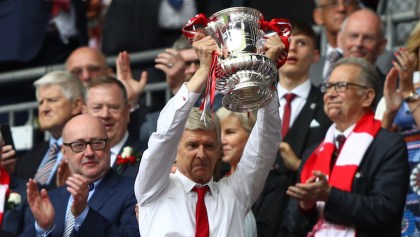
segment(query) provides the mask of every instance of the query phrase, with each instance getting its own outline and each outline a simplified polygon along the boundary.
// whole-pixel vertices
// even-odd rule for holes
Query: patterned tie
[[[173,8],[176,10],[180,10],[181,9],[183,4],[183,0],[168,0],[169,3],[172,7]]]
[[[209,228],[208,217],[206,208],[204,200],[205,194],[209,189],[209,187],[207,186],[203,186],[201,187],[194,187],[191,191],[197,192],[198,200],[197,198],[196,211],[196,232],[195,237],[208,237],[209,235]]]
[[[64,232],[63,237],[67,237],[70,236],[71,232],[73,231],[75,220],[75,218],[71,211],[71,207],[70,206],[66,215],[65,225],[65,229]],[[94,183],[90,183],[88,186],[89,190],[89,193],[94,190],[95,186]]]
[[[290,125],[291,107],[291,103],[296,96],[296,95],[292,93],[287,93],[289,94],[284,95],[284,97],[286,100],[286,102],[283,114],[282,129],[282,134],[283,138],[285,137],[288,131]]]
[[[330,75],[335,64],[338,60],[342,58],[342,54],[337,50],[333,50],[328,54],[327,59],[329,63],[329,67],[328,67],[324,81],[324,82],[328,82]]]
[[[52,169],[56,163],[57,157],[57,156],[59,149],[58,145],[55,143],[51,145],[51,146],[48,153],[47,159],[43,166],[40,166],[34,178],[39,184],[43,185],[47,185],[48,179],[50,176]]]

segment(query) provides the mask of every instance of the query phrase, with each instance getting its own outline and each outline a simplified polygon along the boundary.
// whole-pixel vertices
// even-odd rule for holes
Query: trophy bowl
[[[207,19],[203,14],[200,14],[190,20],[183,29],[184,35],[192,41],[193,36],[199,27],[204,28],[205,32],[215,40],[222,52],[222,55],[218,56],[216,65],[214,65],[215,89],[225,95],[223,99],[223,106],[232,111],[239,112],[249,112],[264,107],[272,100],[274,92],[272,86],[277,80],[277,71],[279,64],[264,55],[264,53],[259,50],[264,44],[265,39],[275,33],[279,34],[287,50],[291,27],[287,20],[281,19],[274,19],[270,22],[264,21],[263,16],[258,10],[246,7],[235,7],[218,11]]]

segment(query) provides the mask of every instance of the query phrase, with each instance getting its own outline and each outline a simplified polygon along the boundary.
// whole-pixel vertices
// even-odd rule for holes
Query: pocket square
[[[310,124],[310,128],[313,128],[318,127],[321,125],[314,119],[313,119]]]

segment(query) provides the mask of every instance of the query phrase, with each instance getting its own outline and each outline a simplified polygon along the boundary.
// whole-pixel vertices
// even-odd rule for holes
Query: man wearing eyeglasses
[[[61,148],[63,154],[63,158],[67,163],[72,174],[66,182],[66,186],[48,192],[44,189],[39,192],[36,183],[31,178],[27,184],[28,202],[34,218],[31,223],[25,226],[24,236],[58,236],[62,237],[75,236],[140,236],[134,210],[136,202],[133,189],[134,179],[118,175],[110,166],[110,145],[105,127],[101,120],[90,115],[83,114],[75,117],[66,124],[63,130],[63,144]]]
[[[374,66],[359,58],[345,58],[337,62],[332,72],[329,82],[324,82],[321,87],[324,94],[324,109],[328,117],[333,121],[333,125],[328,130],[324,140],[309,157],[305,157],[299,171],[299,182],[295,185],[289,187],[287,194],[293,198],[289,206],[290,214],[289,230],[297,234],[304,234],[310,236],[357,236],[361,237],[368,236],[400,236],[401,224],[409,178],[409,169],[407,157],[407,148],[401,137],[382,128],[380,121],[375,120],[372,108],[379,85],[378,74]]]

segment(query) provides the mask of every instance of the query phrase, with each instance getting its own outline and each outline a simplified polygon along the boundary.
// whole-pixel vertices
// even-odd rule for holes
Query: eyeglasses
[[[358,4],[360,2],[357,0],[330,0],[326,2],[326,3],[318,5],[319,8],[327,8],[327,9],[336,7],[341,1],[343,5],[347,7],[348,6],[354,6]]]
[[[200,61],[199,60],[195,60],[193,61],[185,61],[185,65],[187,68],[191,66],[193,64],[197,65],[195,66],[200,66]]]
[[[363,85],[347,82],[341,82],[331,83],[325,82],[321,84],[321,92],[324,93],[326,92],[333,87],[334,87],[335,91],[338,92],[344,92],[347,90],[348,86],[355,86],[366,89],[369,89],[369,87]]]
[[[86,70],[90,73],[98,73],[101,69],[102,71],[102,67],[94,65],[89,65],[85,67],[76,67],[71,70],[71,73],[76,74],[74,75],[79,76],[84,72],[82,71]]]
[[[63,143],[63,145],[68,146],[70,146],[71,150],[76,153],[79,153],[85,151],[88,144],[90,145],[93,150],[101,150],[105,148],[106,143],[108,139],[106,138],[102,139],[97,139],[87,142],[83,141],[79,141],[70,143]]]

